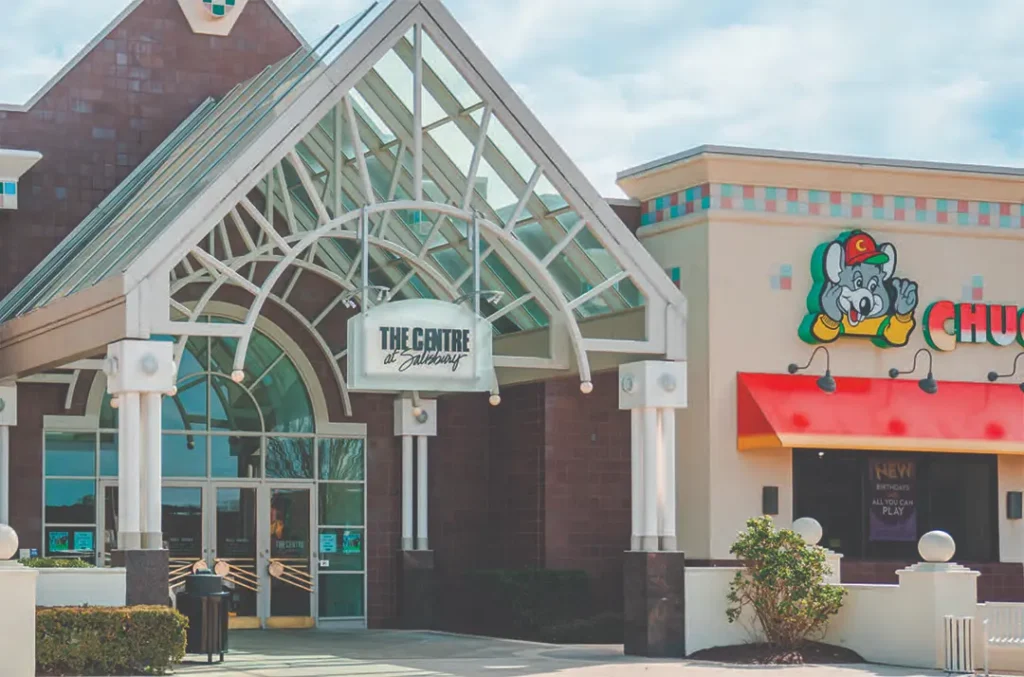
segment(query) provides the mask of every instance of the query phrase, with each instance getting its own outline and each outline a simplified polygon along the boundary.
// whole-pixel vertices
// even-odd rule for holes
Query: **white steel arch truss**
[[[117,208],[84,221],[78,250],[56,253],[57,260],[74,259],[66,271],[32,273],[41,283],[0,303],[0,319],[8,319],[120,275],[129,309],[128,336],[174,335],[180,353],[190,335],[237,337],[236,370],[240,375],[254,323],[268,300],[283,308],[305,326],[329,360],[348,414],[352,410],[341,366],[347,351],[320,327],[333,314],[402,298],[437,298],[469,304],[494,323],[496,336],[546,330],[546,349],[528,354],[495,354],[496,367],[576,370],[583,382],[591,381],[590,352],[645,354],[685,359],[685,298],[552,140],[438,0],[403,0],[375,5],[317,46],[269,68],[190,121],[171,147],[113,203]],[[200,322],[205,306],[230,286],[252,296],[245,321],[238,324]],[[628,339],[587,336],[590,321],[632,308],[643,314],[642,336]],[[333,290],[313,309],[306,295],[325,286]]]

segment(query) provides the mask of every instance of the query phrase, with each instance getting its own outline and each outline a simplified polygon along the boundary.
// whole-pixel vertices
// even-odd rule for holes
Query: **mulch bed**
[[[800,649],[791,651],[783,651],[769,644],[747,644],[709,648],[693,653],[688,658],[699,660],[726,663],[754,665],[830,664],[847,663],[861,663],[865,662],[861,656],[850,649],[822,643],[809,642]]]

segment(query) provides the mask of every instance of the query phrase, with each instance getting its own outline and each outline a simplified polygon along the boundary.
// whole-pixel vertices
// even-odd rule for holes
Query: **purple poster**
[[[868,460],[868,473],[867,496],[869,504],[869,541],[915,541],[917,537],[916,508],[916,461],[879,458]]]

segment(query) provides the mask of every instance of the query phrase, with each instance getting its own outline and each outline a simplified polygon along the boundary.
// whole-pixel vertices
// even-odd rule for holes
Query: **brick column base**
[[[626,655],[663,658],[681,658],[685,656],[685,591],[684,587],[685,557],[681,552],[630,552],[625,553],[624,572],[624,647]]]
[[[401,551],[399,555],[400,566],[399,583],[399,624],[404,629],[416,629],[421,630],[434,629],[436,621],[435,612],[437,601],[437,580],[434,551]]]
[[[111,566],[126,568],[126,602],[127,606],[146,605],[168,606],[170,602],[169,585],[169,552],[165,550],[130,550],[128,551],[112,551],[111,556]]]

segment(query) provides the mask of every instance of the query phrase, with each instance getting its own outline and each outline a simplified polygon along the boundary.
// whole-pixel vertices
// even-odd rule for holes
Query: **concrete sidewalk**
[[[630,677],[637,674],[646,677],[728,677],[762,672],[775,677],[849,677],[870,676],[913,677],[943,673],[878,666],[829,666],[773,667],[727,666],[689,661],[634,659],[623,656],[621,646],[557,646],[424,632],[378,631],[339,632],[319,631],[235,631],[230,636],[231,650],[223,664],[206,665],[205,658],[191,655],[177,673],[191,677],[472,677],[491,675],[498,677]]]

